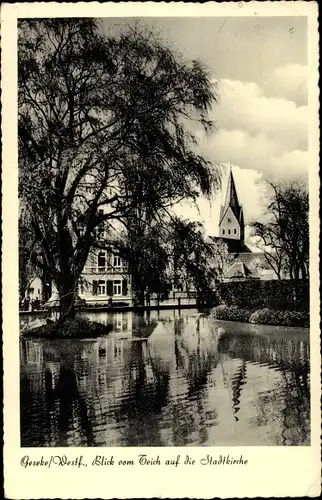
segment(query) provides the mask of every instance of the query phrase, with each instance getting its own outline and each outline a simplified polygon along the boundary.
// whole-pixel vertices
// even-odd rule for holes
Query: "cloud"
[[[263,96],[263,91],[255,82],[243,82],[224,79],[218,82],[219,104],[214,107],[212,112],[216,125],[216,131],[210,137],[198,131],[200,142],[200,152],[215,163],[226,163],[230,161],[244,169],[256,169],[263,173],[265,177],[290,178],[307,175],[308,167],[307,157],[308,127],[308,106],[297,106],[293,101],[281,98]]]
[[[204,154],[216,163],[225,163],[229,161],[239,166],[243,169],[253,169],[258,171],[268,178],[275,178],[294,179],[302,176],[306,176],[308,171],[308,152],[306,151],[297,149],[284,151],[280,144],[272,138],[267,137],[263,132],[253,136],[248,131],[238,130],[232,130],[220,129],[217,133],[208,140],[205,140],[201,148]]]
[[[306,65],[296,64],[288,64],[281,67],[275,68],[264,86],[266,96],[267,95],[286,98],[285,99],[293,101],[297,106],[303,106],[307,105],[308,99],[308,69]]]
[[[263,175],[255,169],[243,169],[233,164],[232,169],[235,181],[239,201],[243,208],[245,221],[245,225],[259,218],[266,211],[266,188]],[[199,211],[192,205],[187,202],[184,202],[177,206],[175,210],[177,214],[188,219],[202,222],[208,235],[218,236],[219,216],[221,206],[224,202],[227,186],[229,169],[227,164],[223,166],[222,189],[216,193],[211,202],[203,198],[198,200]],[[246,230],[246,237],[249,231]]]
[[[269,97],[264,96],[263,91],[258,85],[252,82],[248,82],[234,81],[225,79],[220,81],[218,85],[219,99],[219,106],[214,108],[214,117],[218,129],[223,128],[230,130],[241,130],[249,132],[253,136],[257,136],[263,134],[268,138],[273,140],[282,149],[302,149],[307,147],[307,106],[297,107],[293,101],[282,98]]]
[[[279,172],[281,177],[288,178],[292,177],[297,178],[302,176],[306,177],[308,173],[309,157],[308,151],[296,150],[285,152],[279,156],[273,158],[272,162],[274,166]]]

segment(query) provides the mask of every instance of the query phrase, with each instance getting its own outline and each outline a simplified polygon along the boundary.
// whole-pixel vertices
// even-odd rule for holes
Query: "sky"
[[[265,191],[263,183],[264,178],[290,180],[306,177],[308,168],[307,43],[307,19],[303,17],[241,17],[179,18],[141,18],[140,22],[158,33],[176,50],[186,58],[202,60],[211,73],[213,82],[217,89],[219,102],[213,106],[209,116],[215,121],[215,132],[207,137],[198,130],[200,152],[215,164],[226,166],[222,180],[223,188],[213,198],[210,203],[205,200],[199,202],[200,214],[186,204],[178,211],[184,215],[202,221],[208,235],[218,235],[218,223],[219,209],[226,186],[228,167],[232,166],[239,198],[244,210],[246,224],[259,218],[265,211]],[[131,19],[108,18],[102,21],[107,34],[119,29],[125,22],[130,23]],[[249,235],[250,228],[246,227],[246,241]]]

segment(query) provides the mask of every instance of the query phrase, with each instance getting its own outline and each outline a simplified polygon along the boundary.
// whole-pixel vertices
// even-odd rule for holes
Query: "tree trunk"
[[[49,300],[52,294],[52,280],[51,278],[46,271],[47,270],[43,270],[41,279],[42,285],[42,295],[41,300],[45,303]]]
[[[75,303],[77,295],[77,282],[73,276],[61,276],[61,281],[58,287],[59,297],[59,321],[63,322],[67,319],[75,318]]]
[[[135,296],[137,304],[143,306],[144,304],[144,291],[140,290],[138,291],[136,291]]]

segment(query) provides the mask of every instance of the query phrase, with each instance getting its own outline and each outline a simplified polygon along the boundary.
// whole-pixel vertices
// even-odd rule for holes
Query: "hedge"
[[[219,305],[212,310],[212,316],[216,319],[231,321],[239,321],[252,323],[273,325],[290,326],[294,326],[309,327],[309,313],[304,311],[286,311],[274,310],[266,308],[253,311],[253,312],[246,309],[240,309],[234,306]]]
[[[238,282],[234,281],[230,282],[222,282],[218,283],[217,290],[219,297],[219,303],[223,303],[229,306],[235,306],[241,309],[253,310],[266,308],[276,310],[299,311],[309,311],[309,280],[272,280],[268,281],[262,280],[249,280]]]

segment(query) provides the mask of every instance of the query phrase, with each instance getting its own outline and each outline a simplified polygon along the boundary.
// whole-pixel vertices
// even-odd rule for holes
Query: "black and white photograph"
[[[92,465],[108,466],[117,453],[131,449],[156,465],[165,451],[183,465],[194,465],[192,450],[203,450],[201,465],[214,465],[220,452],[224,464],[242,464],[251,447],[306,449],[309,454],[314,441],[312,394],[312,357],[319,349],[319,311],[311,305],[317,304],[318,256],[315,252],[318,236],[318,165],[312,137],[312,114],[318,109],[309,86],[313,73],[309,17],[289,10],[287,15],[240,14],[243,4],[235,5],[236,15],[136,15],[90,15],[70,6],[71,14],[25,15],[16,15],[17,107],[11,118],[16,122],[17,191],[16,228],[17,335],[19,372],[13,379],[20,386],[14,421],[18,423],[21,470],[46,451],[62,456],[94,447]]]
[[[18,28],[19,198],[19,277],[21,350],[20,411],[21,446],[125,446],[310,445],[309,286],[309,227],[307,107],[307,23],[305,18],[273,18],[187,19],[96,19],[90,18],[20,19]]]

